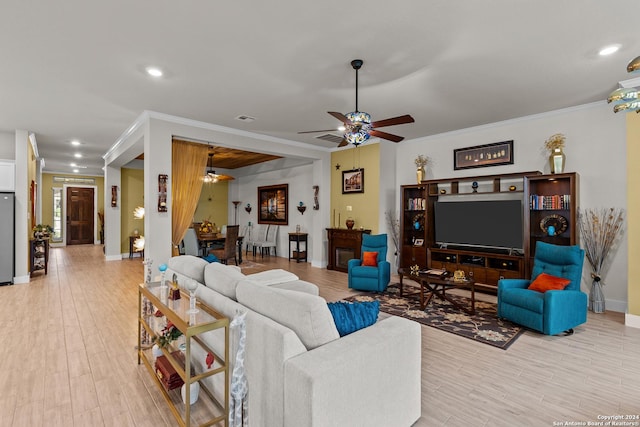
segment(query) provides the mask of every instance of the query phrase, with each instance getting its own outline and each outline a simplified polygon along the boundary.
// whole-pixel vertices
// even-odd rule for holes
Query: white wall
[[[278,257],[288,257],[289,242],[288,233],[296,231],[296,225],[300,225],[301,232],[308,233],[308,260],[315,265],[319,265],[323,263],[324,254],[322,242],[325,236],[324,230],[321,226],[325,220],[323,212],[327,211],[328,206],[317,211],[313,209],[313,185],[320,185],[313,178],[313,165],[306,165],[283,170],[271,171],[236,179],[233,183],[236,187],[233,197],[242,202],[238,209],[238,222],[242,228],[250,222],[254,225],[258,223],[257,219],[259,209],[257,197],[257,188],[263,186],[288,184],[288,226],[279,226],[277,248]],[[307,208],[303,215],[299,213],[297,207],[301,200]],[[252,204],[252,210],[250,214],[246,212],[244,208],[248,203]]]
[[[580,177],[579,208],[617,207],[626,209],[626,129],[623,115],[615,115],[607,104],[603,102],[493,124],[405,142],[398,144],[396,171],[398,184],[415,183],[414,159],[419,153],[429,156],[434,162],[427,167],[427,179],[497,174],[538,170],[549,174],[547,155],[543,150],[544,140],[556,133],[563,133],[566,137],[566,172],[577,172]],[[514,165],[509,165],[453,171],[453,149],[498,142],[514,139]],[[605,277],[605,293],[608,309],[625,312],[627,305],[627,246],[626,235],[618,242],[610,268]],[[590,270],[585,259],[582,289],[587,293],[590,288]],[[396,206],[400,202],[396,194]]]
[[[0,132],[0,159],[15,160],[15,132]]]

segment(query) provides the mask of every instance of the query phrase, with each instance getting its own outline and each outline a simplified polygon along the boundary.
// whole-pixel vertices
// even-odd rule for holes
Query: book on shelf
[[[530,195],[530,209],[535,210],[565,210],[570,209],[570,199],[571,197],[568,193],[563,195]]]
[[[410,210],[424,210],[426,207],[426,199],[422,198],[409,198],[407,202],[407,209]]]

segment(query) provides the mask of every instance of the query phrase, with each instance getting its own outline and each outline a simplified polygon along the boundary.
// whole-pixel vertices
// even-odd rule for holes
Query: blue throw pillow
[[[212,254],[209,254],[205,257],[202,258],[210,263],[215,262],[219,262],[219,260],[216,256]]]
[[[344,336],[371,325],[377,321],[380,305],[379,301],[365,302],[350,302],[338,301],[340,302],[327,303],[329,309],[333,317],[335,324],[340,336]]]

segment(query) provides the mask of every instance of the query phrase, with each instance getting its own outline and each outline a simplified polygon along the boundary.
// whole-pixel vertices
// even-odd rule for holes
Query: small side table
[[[129,237],[129,259],[133,258],[135,253],[137,253],[141,254],[141,258],[144,258],[144,249],[140,250],[136,250],[134,247],[135,240],[139,238],[141,236],[137,236],[133,235]]]
[[[307,262],[307,250],[308,234],[296,232],[297,233],[289,233],[289,260],[295,259],[298,264],[302,260]],[[291,244],[295,241],[295,249],[292,253]],[[304,243],[304,251],[301,251],[300,246],[300,242]]]

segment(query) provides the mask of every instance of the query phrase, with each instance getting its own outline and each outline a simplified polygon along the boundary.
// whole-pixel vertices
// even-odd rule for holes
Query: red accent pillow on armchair
[[[558,277],[550,275],[545,273],[541,273],[529,286],[528,289],[544,293],[549,290],[563,290],[571,281],[568,279]]]
[[[378,252],[364,252],[363,255],[362,266],[370,266],[377,267],[377,260]]]

